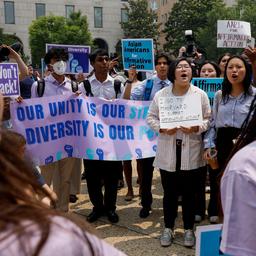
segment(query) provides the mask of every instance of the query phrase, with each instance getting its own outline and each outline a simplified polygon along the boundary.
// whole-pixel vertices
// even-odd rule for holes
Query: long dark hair
[[[245,60],[245,59],[240,56],[235,55],[228,59],[225,69],[224,78],[222,85],[222,97],[224,104],[228,102],[230,93],[231,93],[232,89],[232,85],[228,79],[227,76],[227,70],[229,62],[233,59],[236,58],[240,59],[244,64],[246,71],[245,77],[243,81],[244,95],[244,97],[247,97],[248,95],[252,95],[251,84],[251,71],[248,64]]]
[[[14,235],[20,243],[20,247],[24,250],[24,255],[31,255],[35,256],[39,255],[45,244],[49,236],[52,222],[50,217],[57,216],[61,216],[67,219],[71,219],[69,216],[49,208],[40,202],[35,195],[41,195],[45,194],[32,173],[31,167],[18,155],[16,148],[13,147],[12,139],[4,134],[6,131],[1,132],[2,137],[0,143],[0,225],[0,232],[7,235],[1,236],[0,243],[12,235]],[[31,237],[28,227],[35,224],[40,236],[39,240],[34,249],[32,246],[22,246],[22,237]],[[83,222],[79,220],[73,220],[73,216],[71,220],[84,230],[89,230],[88,226]],[[84,235],[83,239],[84,239],[93,255],[93,248],[88,238]],[[31,250],[28,252],[26,248]],[[29,240],[26,242],[29,244]]]

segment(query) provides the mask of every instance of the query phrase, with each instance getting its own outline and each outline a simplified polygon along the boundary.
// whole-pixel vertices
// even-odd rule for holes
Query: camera
[[[191,30],[186,30],[185,33],[186,46],[184,47],[186,47],[186,51],[184,55],[186,55],[183,57],[190,57],[194,58],[196,53],[196,47],[195,40],[193,35],[193,31]]]
[[[0,49],[0,61],[5,61],[9,60],[8,55],[9,57],[10,51],[7,47],[3,47],[1,48]],[[10,46],[15,52],[19,52],[22,48],[22,44],[20,42],[16,42],[11,45]]]

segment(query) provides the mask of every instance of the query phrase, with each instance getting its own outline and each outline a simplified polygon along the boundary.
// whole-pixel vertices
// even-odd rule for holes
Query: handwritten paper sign
[[[17,63],[0,63],[0,93],[5,97],[14,96],[18,96],[20,95],[19,76],[18,66]]]
[[[203,121],[202,115],[201,98],[200,94],[195,94],[191,95],[188,95],[180,97],[159,97],[160,122],[160,126],[162,129],[175,128],[173,127],[185,126],[185,127],[201,125]]]
[[[242,21],[230,20],[218,20],[217,23],[217,47],[220,48],[245,48],[247,45],[247,40],[251,38],[251,28],[250,23]]]
[[[136,66],[136,70],[139,71],[150,71],[154,70],[154,63],[153,44],[153,40],[151,39],[122,39],[122,52],[124,69],[129,70],[131,66]]]

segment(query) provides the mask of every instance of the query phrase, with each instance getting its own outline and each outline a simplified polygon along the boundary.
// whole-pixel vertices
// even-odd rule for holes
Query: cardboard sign
[[[247,45],[247,40],[252,38],[251,37],[251,28],[250,23],[242,21],[230,20],[218,20],[217,23],[217,47],[220,48],[245,48]]]
[[[19,76],[18,65],[17,63],[0,63],[0,93],[5,97],[15,96],[19,96],[20,94]]]
[[[160,124],[160,128],[165,129],[172,128],[181,126],[188,127],[193,126],[202,125],[203,120],[202,116],[201,97],[199,94],[191,94],[193,95],[188,95],[180,97],[160,97],[159,100]]]
[[[153,44],[153,40],[151,39],[122,39],[122,52],[124,69],[129,70],[131,66],[136,66],[136,70],[139,71],[153,71],[154,69],[154,63]]]
[[[72,74],[81,73],[89,73],[89,60],[90,46],[74,45],[70,45],[52,44],[46,44],[46,51],[47,53],[49,49],[54,48],[65,48],[68,52],[69,58],[67,64],[67,68],[66,73]]]

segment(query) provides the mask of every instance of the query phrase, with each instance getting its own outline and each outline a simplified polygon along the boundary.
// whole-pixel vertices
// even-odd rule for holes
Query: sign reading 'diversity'
[[[12,96],[18,96],[20,95],[19,76],[18,66],[17,63],[0,63],[0,92],[3,96],[7,97]]]
[[[154,70],[154,61],[153,44],[153,40],[151,39],[122,39],[122,52],[124,69],[129,70],[131,66],[136,66],[136,70],[139,71],[150,71]]]
[[[193,85],[198,87],[207,93],[210,103],[210,104],[212,108],[213,104],[215,94],[217,91],[222,89],[222,86],[223,78],[193,78],[191,82],[192,82]]]
[[[68,51],[69,59],[67,64],[67,68],[66,73],[74,74],[77,73],[89,73],[89,60],[90,46],[75,45],[71,45],[51,44],[46,44],[46,53],[49,49],[54,48],[64,48]]]
[[[201,125],[203,121],[202,115],[201,100],[201,96],[198,94],[190,94],[185,96],[179,97],[173,96],[175,97],[160,97],[159,100],[160,123],[160,127],[163,129],[173,128],[181,126],[187,127],[190,126],[194,126]]]
[[[151,157],[155,155],[157,134],[148,127],[145,121],[150,102],[142,101],[120,100],[108,101],[98,98],[70,95],[71,96],[45,97],[26,100],[21,104],[14,102],[11,106],[11,113],[14,130],[24,135],[26,139],[28,152],[35,163],[40,165],[50,163],[66,157],[75,157],[87,159],[110,160],[127,160]]]
[[[247,40],[251,38],[251,30],[250,23],[242,21],[230,20],[218,20],[217,23],[217,47],[220,48],[245,48],[247,45]]]

